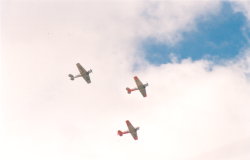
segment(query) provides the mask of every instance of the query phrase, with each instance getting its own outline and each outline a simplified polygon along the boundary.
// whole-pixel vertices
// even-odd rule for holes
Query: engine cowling
[[[92,73],[92,72],[91,68],[88,72],[88,74],[91,73]]]

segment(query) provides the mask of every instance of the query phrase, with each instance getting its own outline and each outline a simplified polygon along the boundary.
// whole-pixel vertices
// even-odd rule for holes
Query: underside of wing
[[[88,72],[82,67],[80,63],[77,63],[76,65],[79,71],[82,76]]]
[[[133,132],[131,134],[134,139],[134,140],[138,140],[137,131]]]
[[[85,74],[82,76],[87,83],[91,83],[90,76],[87,74]]]
[[[137,132],[137,131],[134,127],[130,122],[130,121],[127,120],[126,123],[130,133],[131,133],[132,137],[136,140],[138,139]]]
[[[143,96],[144,97],[146,97],[147,96],[145,87],[141,87],[143,88],[139,88],[139,90]]]
[[[130,132],[134,132],[136,130],[130,122],[128,119],[126,122],[128,128]]]
[[[143,84],[136,75],[134,78],[136,84],[138,88],[141,86],[143,86]]]

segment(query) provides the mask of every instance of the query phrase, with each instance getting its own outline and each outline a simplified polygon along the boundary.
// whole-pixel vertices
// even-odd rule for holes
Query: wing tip
[[[136,76],[134,76],[134,79],[136,80],[140,79]]]
[[[127,127],[128,126],[132,126],[132,123],[128,120],[126,120]]]
[[[128,125],[132,125],[130,121],[128,120],[126,120],[126,124]]]

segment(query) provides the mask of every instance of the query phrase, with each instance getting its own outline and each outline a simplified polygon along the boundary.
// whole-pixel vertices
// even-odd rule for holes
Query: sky
[[[14,0],[1,0],[1,53],[0,60],[1,64],[0,133],[0,159],[9,160],[44,160],[66,160],[70,159],[79,160],[85,159],[92,160],[135,159],[208,160],[250,160],[250,98],[250,49],[249,45],[250,27],[250,2],[245,0],[210,1],[206,0],[197,1],[193,0],[66,0],[43,0],[39,1],[27,0],[22,1]],[[75,64],[80,62],[85,69],[92,69],[91,77],[92,83],[88,85],[83,79],[79,78],[71,82],[67,74],[79,74]],[[136,74],[143,83],[148,83],[147,92],[148,98],[143,98],[138,91],[128,95],[125,87],[136,87],[133,78]],[[125,120],[130,120],[134,126],[139,126],[138,141],[134,141],[130,135],[118,136],[116,130],[127,130]]]
[[[180,59],[190,58],[193,60],[206,59],[218,62],[222,59],[230,59],[234,58],[245,48],[249,45],[249,39],[248,39],[250,35],[249,30],[246,26],[247,24],[247,20],[243,13],[234,11],[232,3],[226,2],[222,2],[219,13],[218,14],[209,16],[205,18],[203,17],[198,17],[196,23],[196,28],[190,32],[186,32],[182,33],[183,39],[178,43],[173,45],[167,44],[163,42],[158,42],[154,37],[150,37],[141,42],[141,49],[144,51],[146,60],[151,61],[149,62],[158,65],[163,63],[171,62],[170,54],[173,53]]]

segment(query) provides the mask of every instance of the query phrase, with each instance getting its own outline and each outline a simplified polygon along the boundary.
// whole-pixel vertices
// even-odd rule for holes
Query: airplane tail
[[[67,75],[69,76],[71,80],[74,80],[74,76],[71,74]]]
[[[128,94],[130,94],[132,90],[131,89],[127,87],[126,89]]]
[[[123,134],[123,132],[119,130],[117,131],[119,132],[117,132],[119,136],[122,136]]]

